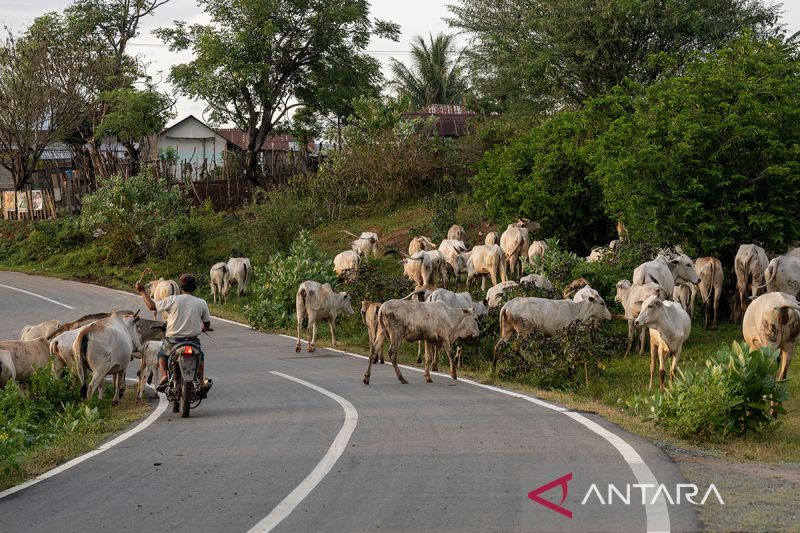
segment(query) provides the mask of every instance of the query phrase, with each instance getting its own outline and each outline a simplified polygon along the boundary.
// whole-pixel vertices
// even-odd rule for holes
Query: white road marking
[[[622,438],[581,414],[553,404],[532,396],[494,386],[479,383],[469,379],[459,378],[459,381],[478,387],[525,400],[540,406],[563,414],[581,424],[594,433],[603,438],[613,446],[628,465],[639,484],[649,484],[657,486],[658,482],[650,468],[634,448]],[[649,502],[645,506],[648,533],[670,532],[670,526],[669,511],[664,497],[660,495],[654,505]],[[323,348],[328,350],[367,360],[366,356],[331,348]],[[397,365],[401,368],[423,373],[423,369],[406,365]],[[430,373],[450,379],[449,375],[436,372]],[[281,334],[285,338],[296,340],[293,336]]]
[[[65,471],[119,444],[150,426],[167,409],[168,402],[165,395],[159,393],[159,402],[155,410],[143,421],[131,429],[92,451],[71,460],[36,477],[28,481],[0,492],[0,500],[10,495],[20,491]],[[129,377],[127,381],[135,382],[137,381]]]
[[[4,284],[0,284],[0,287],[19,292],[35,297],[40,299],[63,307],[72,310],[76,309],[75,308],[66,304],[43,296],[35,293]]]
[[[305,499],[330,471],[344,451],[356,427],[358,419],[358,413],[354,406],[347,400],[336,394],[311,383],[277,371],[272,371],[273,374],[306,386],[336,401],[344,409],[345,417],[343,425],[324,456],[308,476],[263,519],[250,529],[248,533],[265,533],[271,531],[276,527]]]

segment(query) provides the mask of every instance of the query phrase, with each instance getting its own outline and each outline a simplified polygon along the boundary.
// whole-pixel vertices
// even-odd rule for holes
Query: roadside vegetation
[[[42,473],[75,456],[93,449],[110,434],[121,430],[151,410],[150,402],[136,402],[133,395],[129,394],[119,405],[113,406],[110,399],[102,400],[95,398],[86,402],[80,399],[77,378],[70,372],[59,378],[54,377],[50,369],[40,369],[34,372],[31,383],[24,392],[15,384],[9,384],[0,391],[0,491]]]

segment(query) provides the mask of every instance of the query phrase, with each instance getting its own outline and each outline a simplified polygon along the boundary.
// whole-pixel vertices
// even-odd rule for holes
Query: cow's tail
[[[757,289],[761,289],[766,287],[773,279],[776,274],[775,269],[775,264],[771,262],[764,272],[763,278],[764,280],[764,284],[755,288]]]
[[[87,353],[89,338],[88,333],[85,329],[78,336],[73,347],[76,361],[76,369],[81,386],[80,391],[81,398],[86,399],[88,383],[87,385],[86,369],[88,368]]]
[[[507,319],[506,315],[507,311],[505,305],[501,308],[501,309],[499,317],[499,328],[501,337],[501,339],[504,333],[504,325]]]

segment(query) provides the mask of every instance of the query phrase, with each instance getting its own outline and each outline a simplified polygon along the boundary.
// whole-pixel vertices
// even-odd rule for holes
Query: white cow
[[[504,281],[489,288],[486,294],[486,300],[490,309],[496,308],[501,306],[504,292],[509,289],[519,286],[517,282],[509,280],[510,281]]]
[[[371,350],[377,336],[378,326],[378,312],[383,302],[376,302],[364,300],[363,299],[360,313],[363,321],[367,328],[370,348]],[[383,352],[382,347],[375,355],[374,363],[378,363],[379,359],[381,364],[384,364]]]
[[[615,300],[623,306],[628,324],[628,340],[625,357],[629,354],[634,343],[634,339],[638,339],[638,350],[639,355],[644,355],[644,351],[646,336],[646,329],[636,326],[635,321],[641,311],[641,307],[645,300],[651,296],[664,296],[663,290],[657,283],[651,282],[644,285],[638,285],[632,286],[629,280],[621,280],[616,285],[616,293]]]
[[[428,238],[423,236],[417,236],[412,239],[409,245],[408,251],[408,255],[411,256],[421,251],[431,251],[436,249],[436,245]]]
[[[796,344],[800,338],[800,304],[794,296],[779,292],[772,292],[760,296],[751,302],[744,314],[743,323],[743,337],[750,348],[755,350],[764,347],[780,350],[780,365],[777,375],[777,379],[786,379]]]
[[[675,284],[672,294],[672,300],[680,305],[690,316],[694,316],[696,291],[694,284],[685,283]]]
[[[520,284],[531,284],[536,287],[548,290],[553,290],[554,288],[552,284],[545,276],[536,274],[532,274],[525,276],[520,279]]]
[[[529,262],[533,263],[536,258],[543,258],[549,248],[545,240],[537,240],[533,241],[527,251],[527,257]]]
[[[764,273],[765,284],[768,292],[781,292],[792,295],[796,297],[800,297],[800,257],[785,255],[772,259]]]
[[[520,221],[516,223],[509,224],[506,230],[501,234],[500,241],[500,246],[504,253],[507,265],[509,276],[518,278],[522,276],[522,264],[521,260],[522,256],[528,248],[528,231]]]
[[[354,251],[359,252],[362,257],[366,257],[370,255],[374,257],[378,257],[379,249],[379,241],[378,234],[374,232],[362,232],[359,237],[354,234],[344,230],[341,230],[345,233],[355,238],[355,239],[351,244],[351,249]]]
[[[249,258],[238,257],[228,259],[229,281],[230,284],[236,283],[237,287],[237,296],[241,297],[242,295],[246,294],[247,288],[251,280],[253,273],[253,269]]]
[[[53,371],[55,375],[59,376],[64,367],[76,369],[76,361],[75,354],[73,350],[75,341],[82,330],[91,323],[64,332],[57,335],[49,342],[49,350],[53,356]]]
[[[488,246],[491,245],[499,245],[500,241],[500,237],[499,232],[493,231],[488,233],[487,233],[484,244]]]
[[[376,342],[371,349],[378,350],[387,338],[390,342],[389,356],[399,381],[404,384],[408,383],[403,377],[397,365],[397,351],[402,341],[425,341],[425,354],[424,377],[427,382],[431,382],[430,372],[433,354],[432,349],[434,345],[444,350],[450,361],[451,378],[457,379],[456,369],[451,347],[455,341],[462,338],[477,337],[479,332],[475,311],[471,309],[453,309],[441,301],[431,302],[413,302],[405,300],[389,300],[381,306],[378,316],[380,325]],[[374,351],[370,356],[367,370],[364,376],[363,383],[369,384],[372,363],[374,358]]]
[[[692,286],[694,292],[698,293],[705,308],[704,330],[707,328],[710,309],[713,304],[713,328],[716,329],[717,325],[717,314],[723,286],[724,276],[722,264],[719,259],[712,257],[702,257],[695,260],[695,265],[700,281],[696,286]]]
[[[223,262],[218,262],[211,267],[210,274],[210,288],[212,293],[213,303],[222,303],[227,301],[227,297],[229,290],[230,273],[229,272],[227,263]]]
[[[480,302],[474,302],[469,292],[456,293],[445,289],[437,289],[426,295],[426,301],[431,302],[442,301],[449,307],[456,309],[470,309],[474,310],[476,316],[483,316],[488,312],[487,307],[487,299]],[[462,348],[459,346],[456,351],[455,359],[459,368],[462,366]],[[437,349],[438,348],[434,347],[433,362],[433,370],[438,372]],[[418,354],[418,364],[419,362],[419,352]]]
[[[145,288],[148,290],[153,301],[157,302],[171,296],[180,294],[180,287],[176,281],[161,278],[147,283]],[[158,311],[153,311],[154,319],[158,319]],[[163,320],[167,320],[167,313],[163,313]]]
[[[13,358],[10,352],[6,350],[0,350],[0,389],[4,389],[7,383],[15,380],[16,376]]]
[[[591,286],[587,285],[577,291],[574,295],[572,299],[574,302],[578,302],[586,300],[589,300],[593,298],[602,300],[602,298],[597,290],[593,289]]]
[[[467,235],[464,227],[455,223],[454,225],[450,227],[447,233],[447,239],[465,242],[467,237]]]
[[[41,368],[46,368],[50,360],[49,343],[45,337],[39,337],[32,340],[23,341],[19,340],[12,340],[0,341],[0,353],[5,352],[9,355],[4,355],[0,362],[3,368],[0,373],[4,375],[6,380],[13,380],[24,383],[29,382],[34,370]]]
[[[422,288],[432,290],[436,285],[437,279],[446,279],[447,264],[443,255],[437,250],[430,251],[421,251],[417,252],[411,256],[403,258],[404,270],[404,274],[412,281],[413,281],[418,289]]]
[[[580,302],[574,302],[570,300],[553,300],[541,298],[518,297],[505,304],[500,311],[500,339],[494,347],[492,365],[494,370],[501,349],[515,334],[521,338],[537,331],[549,336],[566,327],[577,320],[586,324],[594,319],[610,320],[611,316],[602,299],[591,298]]]
[[[732,317],[736,322],[741,318],[748,305],[750,300],[755,298],[763,292],[763,284],[764,273],[769,263],[765,250],[754,244],[742,244],[738,250],[734,262],[734,269],[737,279],[737,298],[735,302]]]
[[[486,290],[486,275],[491,278],[492,285],[496,285],[499,279],[502,281],[507,281],[504,257],[501,247],[497,245],[485,245],[481,246],[476,246],[470,251],[463,254],[467,259],[467,287],[476,276],[482,276],[481,290]]]
[[[466,273],[467,269],[466,264],[466,257],[462,254],[468,250],[463,241],[447,239],[441,242],[438,249],[444,258],[448,276],[451,271],[455,279],[456,287],[460,282],[460,277],[462,273]],[[446,278],[445,283],[446,286]]]
[[[361,254],[354,250],[347,250],[336,255],[333,261],[334,266],[334,270],[337,276],[341,278],[346,274],[354,276],[358,273],[360,266],[361,258]]]
[[[119,401],[124,385],[125,372],[134,352],[141,350],[141,332],[138,313],[131,315],[115,313],[84,328],[77,337],[73,345],[73,352],[76,358],[76,367],[81,386],[81,397],[90,399],[97,390],[101,399],[105,396],[103,382],[106,375],[112,374],[114,378],[115,393],[113,398],[114,404]],[[87,385],[86,370],[92,370],[92,381]]]
[[[689,337],[691,330],[691,317],[677,302],[663,301],[656,296],[651,296],[642,303],[642,309],[635,322],[637,326],[649,328],[651,357],[650,366],[650,379],[649,388],[652,389],[656,355],[659,361],[660,389],[664,391],[665,361],[670,355],[673,357],[669,373],[670,382],[674,377],[675,372],[684,344]]]
[[[677,254],[671,258],[660,255],[653,260],[642,264],[634,270],[632,281],[633,285],[643,285],[650,282],[658,283],[664,291],[667,297],[671,297],[676,283],[699,283],[699,278],[690,258],[684,254]]]
[[[49,320],[36,325],[27,325],[22,328],[21,334],[19,340],[33,340],[40,337],[49,337],[58,329],[63,325],[60,321],[53,319],[55,320]]]
[[[137,400],[142,400],[145,383],[151,384],[153,376],[157,374],[159,369],[158,360],[158,354],[161,349],[162,342],[158,341],[148,341],[143,343],[140,350],[141,358],[140,366],[138,374]]]
[[[307,326],[309,333],[309,339],[307,348],[308,352],[315,352],[315,346],[317,325],[317,321],[327,321],[330,328],[333,346],[337,345],[335,337],[335,321],[339,315],[354,315],[349,294],[345,292],[338,293],[333,290],[329,284],[321,284],[315,281],[305,281],[299,286],[296,296],[297,340],[295,349],[297,353],[301,351],[300,337],[303,320],[307,319]]]

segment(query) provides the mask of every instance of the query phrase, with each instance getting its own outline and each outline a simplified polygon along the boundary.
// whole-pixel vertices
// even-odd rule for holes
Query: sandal
[[[168,378],[164,377],[162,380],[156,387],[156,391],[161,392],[161,393],[165,392],[168,386]]]

